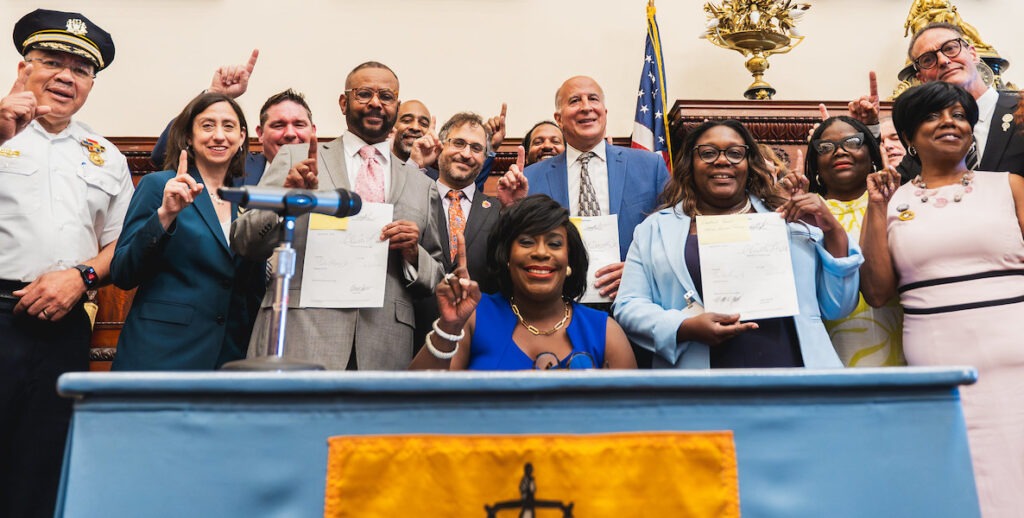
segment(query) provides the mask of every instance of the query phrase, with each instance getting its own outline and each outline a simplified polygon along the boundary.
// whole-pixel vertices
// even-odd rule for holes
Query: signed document
[[[743,321],[791,316],[799,312],[786,223],[778,213],[765,213],[719,216],[697,216],[697,226],[704,302],[707,311],[729,314],[740,314]]]
[[[339,218],[318,214],[311,214],[303,267],[302,289],[299,303],[301,307],[332,308],[379,308],[383,306],[388,260],[388,242],[379,240],[382,228],[393,220],[393,205],[380,203],[364,203],[359,214],[348,218]]]
[[[589,265],[587,274],[587,289],[580,301],[584,303],[594,303],[611,302],[610,298],[601,296],[598,289],[594,288],[596,277],[595,273],[600,269],[608,265],[620,262],[617,215],[609,215],[607,216],[575,217],[570,218],[580,232],[581,236],[589,257]]]

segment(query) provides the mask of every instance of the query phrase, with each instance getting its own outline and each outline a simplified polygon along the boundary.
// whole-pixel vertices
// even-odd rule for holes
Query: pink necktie
[[[364,202],[369,202],[382,203],[385,201],[384,192],[384,181],[383,172],[381,164],[378,160],[376,149],[370,145],[366,145],[359,150],[359,155],[363,158],[363,163],[358,172],[355,189]]]

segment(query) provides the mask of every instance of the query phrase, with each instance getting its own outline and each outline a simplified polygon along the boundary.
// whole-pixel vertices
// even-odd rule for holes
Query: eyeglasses
[[[697,146],[694,148],[698,157],[705,163],[711,164],[717,161],[719,157],[724,154],[726,158],[730,163],[735,165],[740,163],[748,156],[748,147],[744,145],[731,146],[723,150],[711,145],[706,144]]]
[[[348,92],[361,104],[368,104],[376,96],[382,105],[389,105],[394,104],[397,100],[397,93],[388,89],[381,89],[379,90],[367,87],[349,89]]]
[[[940,46],[938,50],[923,53],[912,61],[917,70],[925,70],[930,69],[936,66],[938,62],[938,53],[940,52],[948,58],[954,58],[959,55],[966,43],[962,38],[956,38],[945,42]]]
[[[462,151],[468,146],[473,153],[480,154],[486,150],[485,146],[478,143],[470,143],[463,139],[459,138],[450,138],[445,141],[450,144],[455,150]]]
[[[94,69],[89,66],[71,64],[54,59],[42,58],[26,58],[24,62],[36,62],[42,65],[43,68],[49,71],[61,71],[65,69],[69,69],[73,75],[81,79],[91,79],[95,77]]]
[[[541,370],[566,369],[591,369],[595,368],[595,362],[592,356],[588,352],[579,351],[571,354],[564,360],[560,361],[554,353],[548,352],[543,352],[538,354],[534,362],[534,370]]]
[[[834,153],[839,147],[850,153],[860,149],[864,146],[865,139],[863,133],[857,133],[838,141],[824,140],[817,140],[813,141],[812,145],[819,155],[826,155]]]

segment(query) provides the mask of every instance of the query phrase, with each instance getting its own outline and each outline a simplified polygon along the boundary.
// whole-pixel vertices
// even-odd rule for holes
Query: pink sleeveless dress
[[[952,200],[957,193],[966,190],[959,184],[941,187],[923,204],[918,188],[909,183],[898,189],[888,205],[888,244],[899,279],[900,301],[905,310],[903,348],[909,366],[971,365],[978,369],[978,383],[960,388],[982,514],[985,518],[1024,516],[1024,274],[1024,243],[1006,173],[978,172],[959,203]]]

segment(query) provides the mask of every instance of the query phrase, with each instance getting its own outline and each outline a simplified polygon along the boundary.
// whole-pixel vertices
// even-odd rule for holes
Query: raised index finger
[[[819,103],[818,107],[822,121],[826,120],[830,117],[827,108],[824,103]]]
[[[524,171],[525,165],[525,148],[521,145],[517,147],[517,154],[516,165],[520,172]]]
[[[502,121],[504,121],[506,116],[507,110],[507,103],[502,102],[502,106],[500,112],[500,117]]]
[[[259,49],[253,49],[253,50],[246,66],[246,71],[251,74],[256,64],[259,53]]]
[[[456,235],[457,247],[456,264],[458,269],[467,269],[467,258],[465,238],[463,232],[458,232]]]
[[[880,145],[880,152],[882,163],[882,169],[885,170],[889,169],[890,163],[889,158],[884,145]]]
[[[869,71],[869,94],[872,99],[878,99],[878,94],[877,77],[875,71]]]
[[[188,155],[186,150],[182,149],[179,156],[179,161],[177,171],[177,176],[188,176]]]

